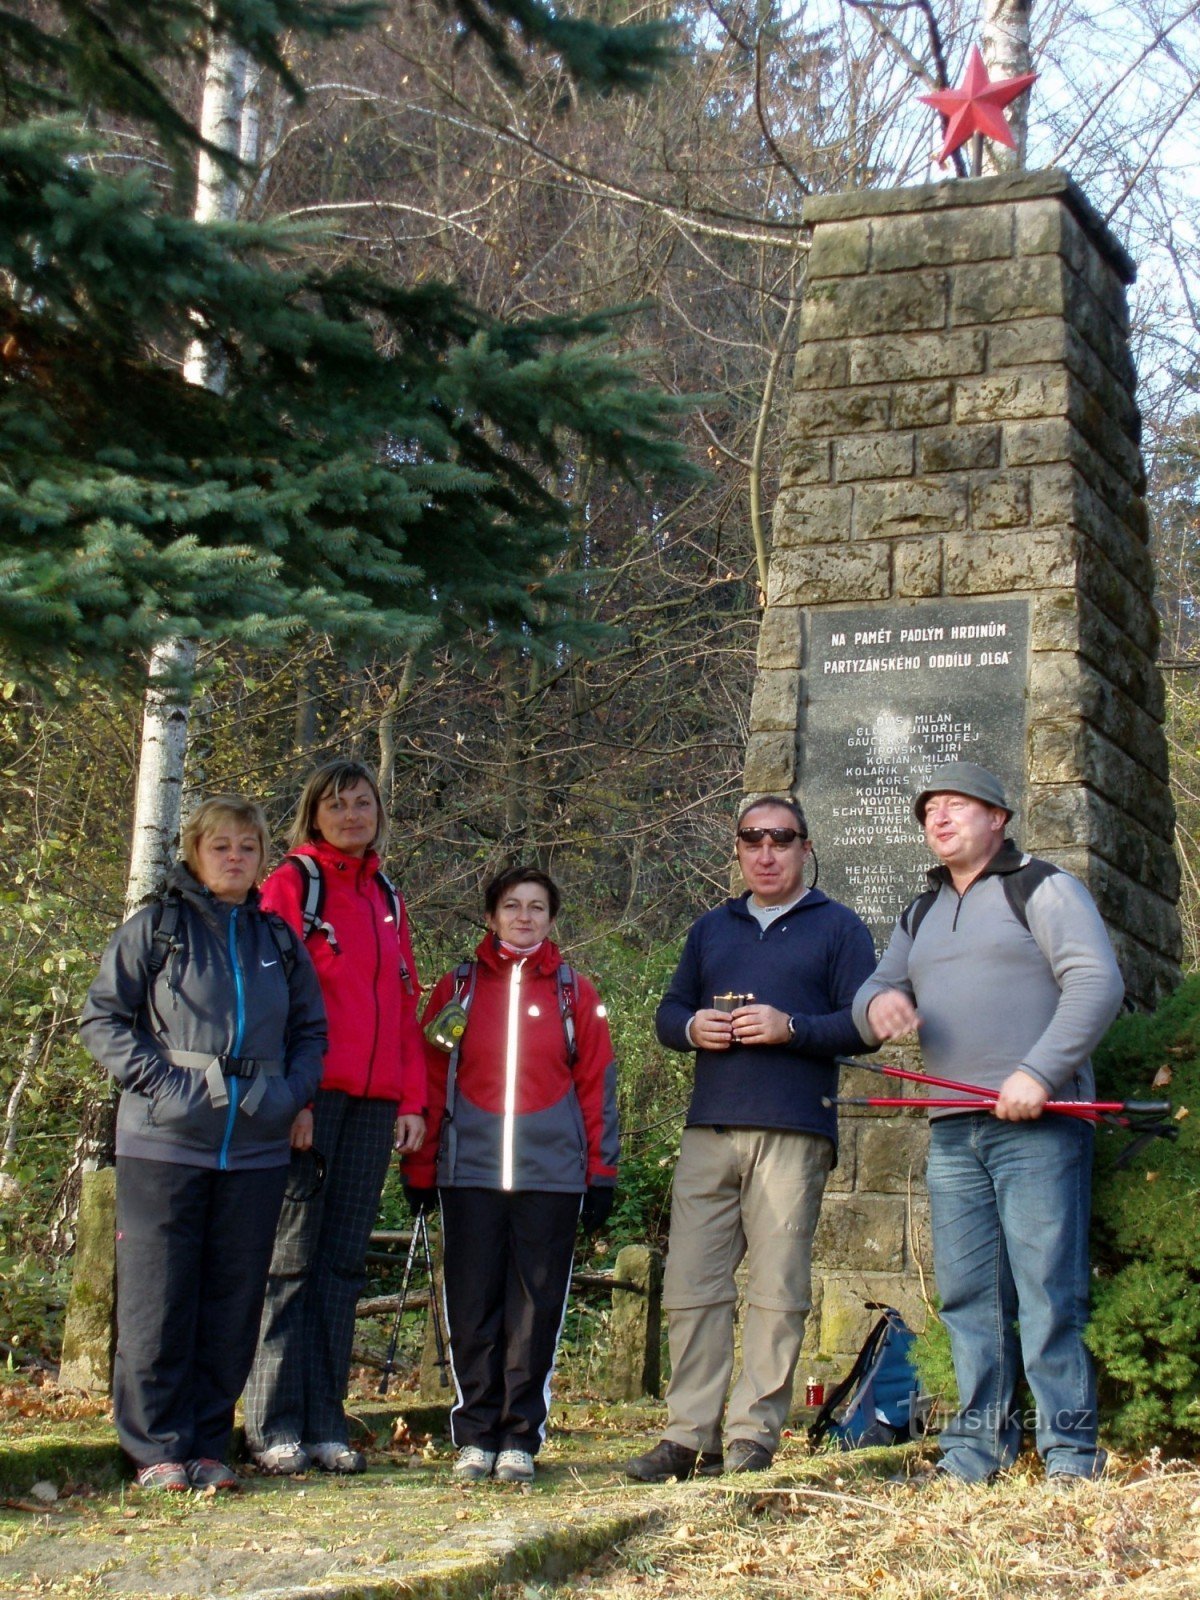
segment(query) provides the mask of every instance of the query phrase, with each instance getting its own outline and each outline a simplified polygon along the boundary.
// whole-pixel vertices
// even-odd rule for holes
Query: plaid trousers
[[[324,1154],[328,1172],[321,1190],[306,1202],[285,1201],[271,1263],[257,1352],[244,1397],[247,1442],[254,1453],[285,1442],[349,1442],[343,1403],[349,1376],[356,1306],[365,1282],[365,1257],[393,1147],[396,1103],[356,1097],[339,1090],[319,1090],[314,1101],[314,1146]]]

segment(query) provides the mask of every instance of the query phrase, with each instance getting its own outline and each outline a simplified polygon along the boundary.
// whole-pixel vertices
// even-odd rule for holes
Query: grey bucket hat
[[[957,761],[943,764],[933,770],[926,786],[917,796],[913,808],[917,820],[923,824],[926,804],[933,795],[941,793],[961,794],[980,800],[986,805],[1004,810],[1010,819],[1013,814],[1013,808],[1006,798],[1002,783],[993,773],[976,763]]]

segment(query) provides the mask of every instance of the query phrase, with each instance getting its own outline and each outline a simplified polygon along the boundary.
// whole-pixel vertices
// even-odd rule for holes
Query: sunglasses
[[[740,827],[737,831],[737,839],[751,846],[758,846],[765,838],[769,838],[773,845],[783,848],[792,845],[797,839],[806,840],[807,835],[794,828],[782,827]]]

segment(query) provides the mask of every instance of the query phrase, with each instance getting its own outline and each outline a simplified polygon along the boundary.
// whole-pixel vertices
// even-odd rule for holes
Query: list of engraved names
[[[920,888],[930,861],[912,812],[912,800],[937,764],[958,759],[980,762],[999,774],[1018,808],[1023,794],[1029,602],[932,600],[885,612],[869,607],[825,611],[809,616],[800,751],[801,792],[822,866],[822,888],[857,909],[882,945],[899,911]]]

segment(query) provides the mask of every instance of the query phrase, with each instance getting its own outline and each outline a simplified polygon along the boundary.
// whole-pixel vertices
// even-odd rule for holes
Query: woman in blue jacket
[[[121,1445],[135,1465],[139,1485],[153,1489],[236,1488],[240,1480],[224,1462],[237,1401],[253,1359],[272,1246],[288,1173],[292,1124],[320,1082],[326,1037],[323,1001],[309,957],[282,920],[258,908],[256,887],[267,858],[267,828],[259,806],[239,798],[215,797],[200,805],[182,832],[183,863],[172,870],[163,899],[135,913],[113,936],[84,1007],[80,1036],[122,1090],[117,1119],[117,1346],[113,1380],[114,1416]]]

